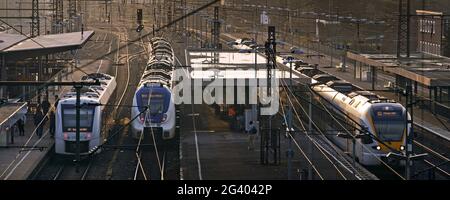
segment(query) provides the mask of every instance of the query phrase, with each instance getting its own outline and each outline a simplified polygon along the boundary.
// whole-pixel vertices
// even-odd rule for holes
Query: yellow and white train
[[[405,108],[399,103],[384,98],[367,91],[355,90],[355,86],[347,82],[340,80],[333,80],[326,83],[318,83],[311,87],[314,92],[320,96],[317,100],[322,102],[334,116],[343,120],[342,124],[346,125],[345,129],[335,126],[337,134],[329,134],[329,138],[342,149],[355,155],[357,161],[364,165],[372,166],[381,164],[381,161],[399,163],[398,161],[389,159],[385,156],[390,152],[395,151],[400,152],[405,150],[405,145],[407,133],[411,128],[407,121],[410,117]],[[349,130],[354,136],[362,135],[362,137],[356,137],[355,150],[353,154],[353,139],[348,137],[338,137],[339,133],[347,134],[345,130]],[[360,133],[364,131],[367,133]]]

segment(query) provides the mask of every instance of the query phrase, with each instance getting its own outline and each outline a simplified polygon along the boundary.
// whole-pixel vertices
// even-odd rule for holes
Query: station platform
[[[25,135],[20,137],[17,130],[14,137],[14,144],[11,144],[9,139],[7,146],[0,148],[0,180],[23,180],[31,178],[30,176],[46,160],[47,156],[51,155],[55,151],[53,150],[54,144],[54,138],[51,137],[49,131],[49,120],[45,123],[42,137],[39,139],[35,132],[34,118],[32,113],[27,113],[25,123]],[[96,72],[105,73],[110,73],[110,61],[106,60],[99,60],[83,67],[83,71],[87,73],[92,73]],[[67,74],[62,81],[79,81],[85,74],[79,70],[71,69],[65,69],[68,70]],[[49,101],[53,108],[55,100],[53,94],[57,94],[60,98],[72,88],[68,86],[64,86],[52,91],[49,96]],[[82,60],[79,65],[82,66],[87,63],[91,62],[91,60]]]
[[[274,160],[270,156],[268,165],[262,165],[260,162],[260,135],[255,140],[255,145],[253,150],[248,150],[248,135],[242,131],[235,131],[231,130],[228,121],[215,114],[213,108],[205,104],[203,105],[185,105],[182,114],[182,127],[180,141],[180,180],[284,180],[288,179],[287,157],[288,139],[284,138],[284,133],[280,132],[280,162],[277,164],[272,164]],[[308,155],[321,174],[314,172],[313,180],[332,180],[355,179],[352,173],[347,171],[337,164],[328,160],[314,147],[312,155]],[[304,151],[310,143],[307,138],[300,134],[296,134],[294,139],[298,145],[293,144],[294,155],[292,159],[292,180],[307,180],[307,175],[308,163],[304,156],[300,153],[299,146]],[[341,171],[342,175],[334,168],[333,163]],[[274,124],[274,128],[281,126]]]
[[[25,132],[25,136],[20,136],[17,131],[14,137],[14,144],[9,143],[7,147],[0,148],[0,180],[23,180],[28,178],[33,171],[51,150],[54,143],[54,141],[50,136],[48,131],[49,123],[46,123],[42,137],[38,138],[35,132],[35,127],[33,123],[33,114],[27,115],[24,128]]]

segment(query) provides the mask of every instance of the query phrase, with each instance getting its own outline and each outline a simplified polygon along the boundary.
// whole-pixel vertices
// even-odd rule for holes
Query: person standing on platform
[[[11,126],[9,132],[10,130],[11,144],[14,144],[14,140],[15,128],[15,124]]]
[[[232,105],[228,110],[228,119],[231,131],[232,130],[234,130],[235,126],[235,120],[236,112],[234,107]]]
[[[42,102],[41,107],[42,105],[42,110],[44,115],[47,115],[49,110],[51,106],[49,100],[48,102],[48,97],[46,97]]]
[[[248,150],[253,150],[254,148],[254,141],[256,137],[257,133],[258,132],[256,127],[253,121],[250,121],[249,124],[249,128],[248,135],[249,133],[248,143],[249,141],[248,146]]]
[[[16,122],[19,132],[19,136],[23,136],[25,135],[24,132],[24,121],[21,117],[17,122],[17,124]]]
[[[59,99],[58,95],[55,95],[55,104],[54,102],[55,111],[58,111],[56,109],[58,105],[59,101]]]
[[[51,138],[53,138],[55,134],[55,113],[52,109],[52,112],[51,110],[49,115],[50,121],[50,126],[49,131],[51,135]]]
[[[41,109],[37,109],[36,113],[34,117],[34,124],[36,127],[37,128],[36,133],[39,138],[43,137],[42,136],[44,121],[43,123],[44,117],[44,116]]]

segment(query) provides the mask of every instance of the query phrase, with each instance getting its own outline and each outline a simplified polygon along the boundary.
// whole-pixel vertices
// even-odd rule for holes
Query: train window
[[[404,113],[402,107],[388,106],[374,106],[372,112],[372,116],[373,118],[375,131],[378,137],[384,141],[398,141],[402,138],[405,128],[406,118]]]
[[[170,97],[166,97],[166,94],[159,92],[153,91],[155,92],[143,92],[140,94],[141,98],[140,98],[138,103],[142,106],[147,105],[149,105],[150,113],[153,114],[159,114],[167,112],[168,108],[168,101],[170,101]]]
[[[352,105],[355,101],[353,98],[349,103],[349,105]]]
[[[75,132],[76,130],[76,113],[75,106],[73,105],[64,105],[63,103],[62,108],[62,119],[63,131],[66,132]],[[95,106],[82,106],[84,107],[80,109],[80,131],[85,132],[91,132],[92,130],[93,123],[95,111]]]

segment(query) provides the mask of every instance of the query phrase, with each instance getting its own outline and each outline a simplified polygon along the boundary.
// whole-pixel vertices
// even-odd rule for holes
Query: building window
[[[432,27],[431,25],[432,33],[433,34],[435,34],[435,21],[432,21]]]
[[[424,29],[423,28],[423,20],[421,20],[423,19],[419,20],[419,24],[420,32],[422,32],[422,34]]]

